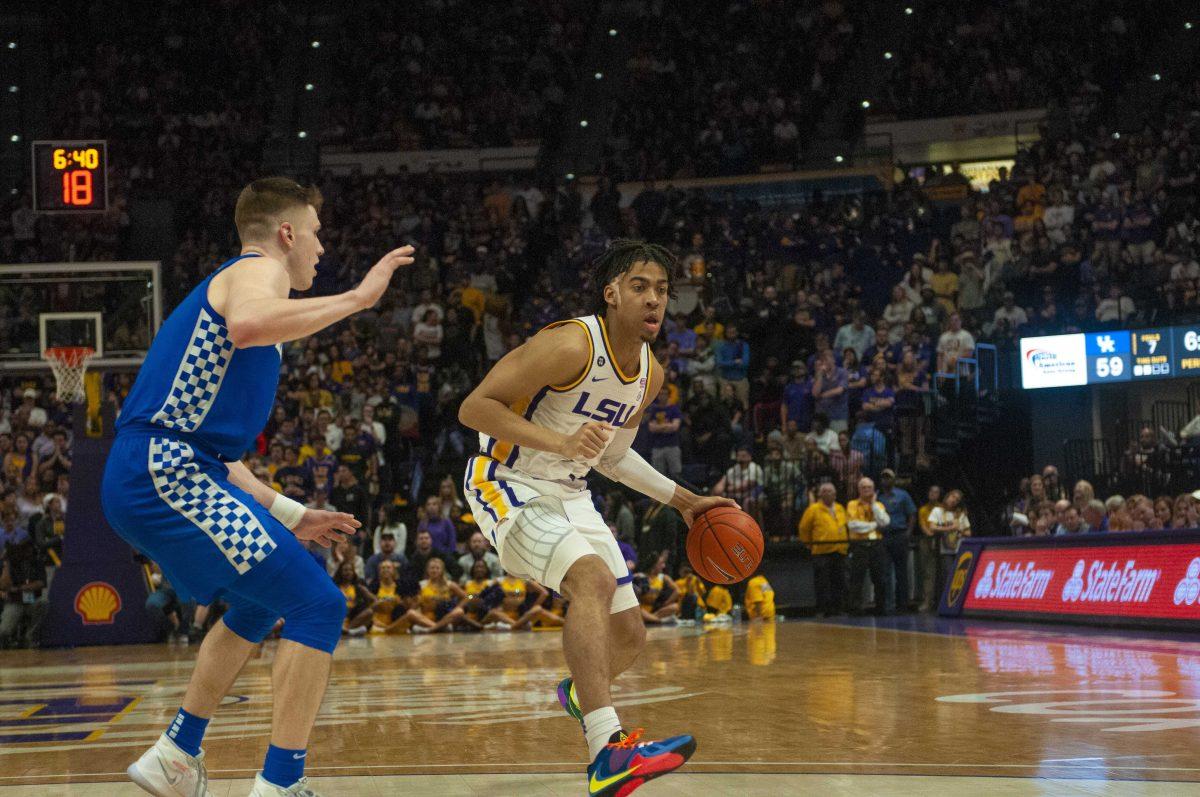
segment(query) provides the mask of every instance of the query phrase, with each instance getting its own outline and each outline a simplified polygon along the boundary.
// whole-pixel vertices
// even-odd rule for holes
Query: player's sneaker
[[[321,797],[321,795],[309,786],[307,777],[303,777],[287,788],[280,787],[263,779],[262,774],[258,772],[255,779],[254,786],[249,797]]]
[[[583,715],[573,681],[571,677],[567,677],[560,682],[557,689],[558,700],[567,713],[577,720],[582,723]]]
[[[127,773],[133,782],[145,791],[160,797],[211,797],[207,787],[207,777],[203,750],[196,756],[191,756],[178,747],[175,742],[163,734],[149,750],[127,768]]]
[[[636,729],[630,735],[616,734],[587,769],[589,797],[625,797],[648,781],[678,769],[689,759],[696,749],[696,743],[693,737],[686,735],[673,737],[659,741],[641,741],[642,729]]]

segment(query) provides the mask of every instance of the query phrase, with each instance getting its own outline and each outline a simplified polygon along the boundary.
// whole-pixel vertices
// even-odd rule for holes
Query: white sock
[[[583,725],[589,750],[589,757],[593,762],[609,741],[612,735],[621,729],[621,725],[614,708],[610,705],[588,713],[583,716]]]

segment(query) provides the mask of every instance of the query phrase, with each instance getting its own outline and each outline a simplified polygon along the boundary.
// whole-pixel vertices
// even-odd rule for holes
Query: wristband
[[[271,515],[280,521],[284,526],[290,530],[294,529],[300,522],[306,510],[305,506],[278,492],[269,510]]]

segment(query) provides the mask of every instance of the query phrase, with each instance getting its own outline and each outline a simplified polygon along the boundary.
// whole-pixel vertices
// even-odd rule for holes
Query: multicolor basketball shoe
[[[673,737],[659,741],[641,741],[642,729],[636,729],[631,734],[615,733],[609,742],[587,769],[589,797],[626,797],[646,782],[678,769],[691,757],[697,747],[693,737],[686,735]]]
[[[558,700],[567,713],[582,724],[583,718],[583,714],[579,704],[577,695],[572,678],[568,677],[560,682],[557,689]]]

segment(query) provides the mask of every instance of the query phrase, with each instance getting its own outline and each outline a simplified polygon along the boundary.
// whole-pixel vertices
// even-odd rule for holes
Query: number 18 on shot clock
[[[34,141],[32,145],[32,160],[34,211],[42,213],[104,212],[108,207],[107,165],[107,146],[104,140]]]

